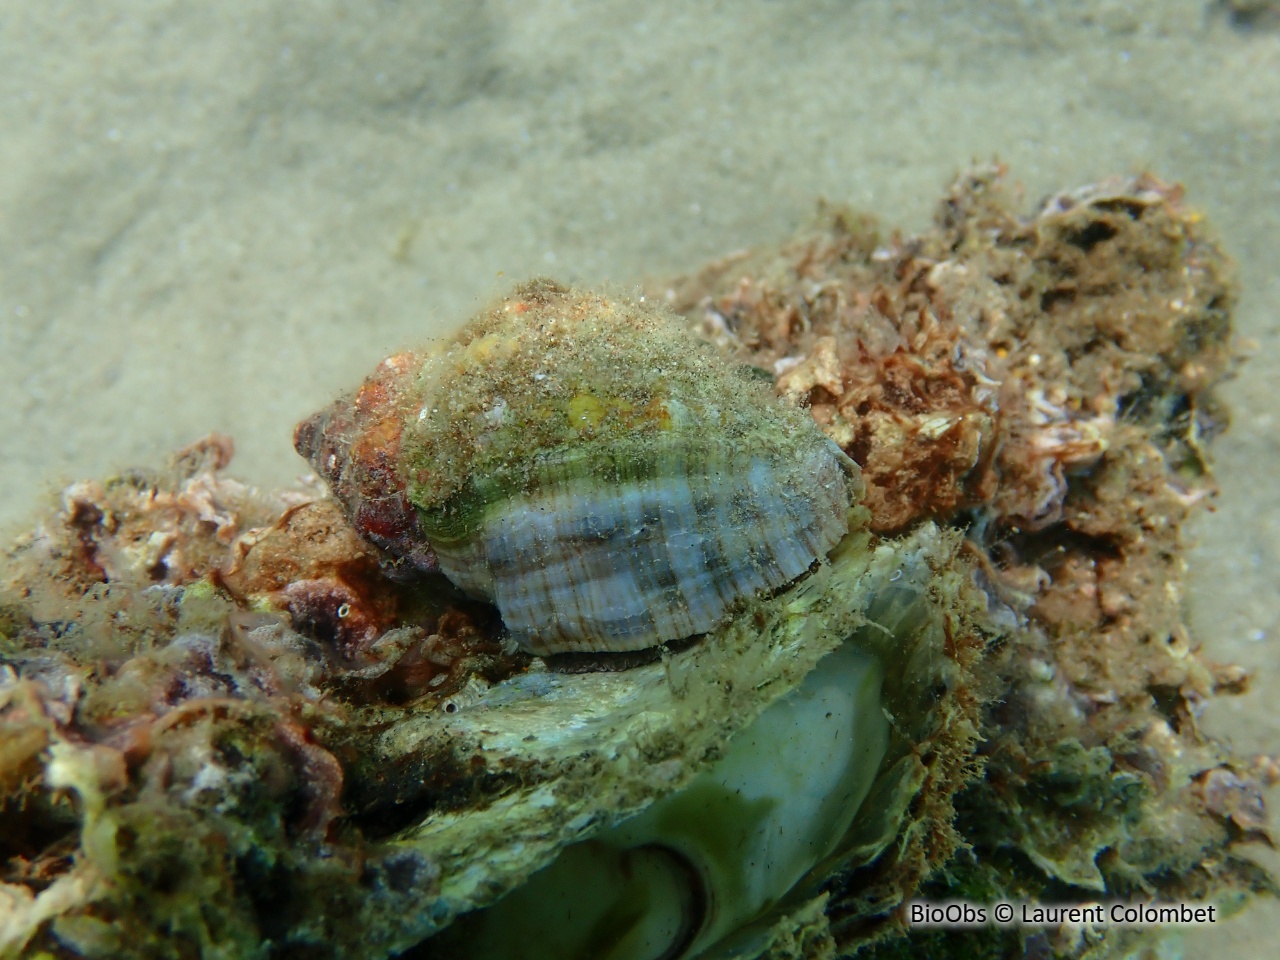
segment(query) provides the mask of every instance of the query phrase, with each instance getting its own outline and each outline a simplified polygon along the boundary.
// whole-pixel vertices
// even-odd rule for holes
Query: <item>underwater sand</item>
[[[67,480],[153,462],[212,428],[236,437],[238,475],[272,487],[304,471],[289,442],[293,423],[356,381],[387,353],[449,329],[512,282],[538,273],[627,291],[645,277],[672,275],[739,246],[777,242],[808,216],[817,197],[848,202],[909,231],[923,227],[950,176],[974,159],[1001,158],[1025,187],[1028,205],[1051,191],[1142,168],[1182,182],[1238,260],[1243,289],[1236,320],[1254,355],[1226,391],[1235,425],[1213,448],[1222,492],[1216,512],[1197,523],[1191,565],[1190,619],[1209,656],[1258,670],[1252,695],[1211,703],[1203,723],[1246,755],[1280,748],[1280,369],[1280,30],[1244,29],[1209,0],[898,0],[490,2],[67,2],[0,2],[0,526],[18,526]],[[1240,921],[1187,933],[1186,956],[1271,957],[1280,905],[1263,904]]]

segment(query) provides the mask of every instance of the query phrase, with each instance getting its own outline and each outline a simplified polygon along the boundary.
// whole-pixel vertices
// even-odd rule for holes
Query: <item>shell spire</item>
[[[361,536],[382,551],[385,571],[395,579],[406,580],[438,569],[437,559],[420,531],[417,511],[406,495],[399,464],[403,420],[401,406],[403,388],[419,359],[412,353],[400,353],[385,359],[354,395],[343,398],[296,425],[293,446],[324,479]]]
[[[399,569],[437,566],[459,589],[496,605],[520,647],[535,654],[635,650],[706,632],[727,616],[740,599],[779,588],[802,575],[846,534],[851,501],[862,492],[858,469],[803,412],[777,399],[766,383],[727,363],[663,309],[536,281],[521,287],[495,308],[474,319],[440,350],[426,355],[401,354],[386,360],[358,392],[300,425],[295,444],[327,480],[362,534],[393,556]]]

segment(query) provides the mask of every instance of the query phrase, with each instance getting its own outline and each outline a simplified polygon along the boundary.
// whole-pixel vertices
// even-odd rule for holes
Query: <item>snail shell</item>
[[[803,574],[846,534],[850,504],[862,490],[857,466],[823,435],[807,414],[776,399],[768,383],[724,362],[664,310],[535,281],[466,325],[444,349],[425,357],[398,355],[385,363],[354,398],[345,398],[299,426],[294,443],[331,485],[362,533],[393,555],[423,567],[428,555],[460,590],[496,605],[515,642],[530,653],[630,651],[709,631],[743,598],[781,587]]]

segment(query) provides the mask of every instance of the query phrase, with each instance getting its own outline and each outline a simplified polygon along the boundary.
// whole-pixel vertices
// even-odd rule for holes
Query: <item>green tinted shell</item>
[[[444,573],[463,591],[497,605],[514,639],[529,652],[634,650],[706,632],[723,619],[742,598],[781,587],[804,573],[847,533],[849,507],[860,490],[857,467],[821,433],[806,413],[777,399],[768,384],[719,358],[663,309],[535,282],[467,325],[447,347],[424,362],[407,392],[417,406],[406,411],[401,457],[408,498]]]

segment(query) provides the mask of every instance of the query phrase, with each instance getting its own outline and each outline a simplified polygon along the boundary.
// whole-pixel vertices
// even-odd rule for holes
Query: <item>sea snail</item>
[[[637,650],[707,632],[726,617],[740,600],[793,582],[847,533],[849,505],[862,493],[858,469],[801,410],[786,405],[750,371],[727,364],[662,308],[535,281],[467,324],[442,348],[425,355],[401,354],[386,360],[361,389],[299,425],[294,444],[328,482],[360,532],[404,566],[435,564],[463,592],[496,605],[514,642],[532,654]]]

